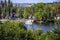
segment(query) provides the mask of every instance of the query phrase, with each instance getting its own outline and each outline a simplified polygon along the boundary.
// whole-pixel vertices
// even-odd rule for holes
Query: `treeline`
[[[58,4],[49,4],[51,5],[44,3],[37,3],[39,4],[34,4],[36,5],[32,6],[34,11],[32,12],[34,12],[33,16],[37,19],[35,20],[42,21],[42,23],[47,24],[53,23],[51,24],[55,23],[56,20],[58,16],[57,14],[60,14],[60,5]],[[56,15],[57,15],[57,16],[56,17]],[[55,18],[56,18],[56,19],[55,20]],[[41,23],[41,22],[40,21],[40,23]]]
[[[30,14],[30,8],[19,8],[16,6],[14,6],[12,2],[10,1],[12,0],[8,0],[8,3],[7,0],[3,0],[5,1],[1,0],[0,3],[0,19],[12,19],[16,18],[14,19],[19,18],[28,18],[28,17]]]
[[[57,29],[57,28],[51,31],[49,31],[45,33],[40,29],[36,30],[26,30],[26,29],[21,22],[15,22],[7,21],[5,22],[0,24],[0,40],[60,40],[60,29]]]
[[[15,17],[16,11],[17,8],[15,7],[13,7],[13,2],[12,4],[11,0],[8,0],[8,2],[5,0],[4,1],[2,0],[0,2],[0,19],[6,18],[6,19]]]

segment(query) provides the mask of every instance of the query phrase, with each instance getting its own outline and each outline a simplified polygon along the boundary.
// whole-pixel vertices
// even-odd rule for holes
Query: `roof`
[[[55,15],[58,17],[60,17],[60,14]]]

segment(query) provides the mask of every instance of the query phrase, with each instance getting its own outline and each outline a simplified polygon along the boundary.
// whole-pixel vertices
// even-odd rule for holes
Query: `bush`
[[[17,22],[12,22],[6,21],[8,22],[4,22],[3,24],[0,24],[0,36],[1,40],[15,40],[19,39],[19,36],[21,32],[19,31],[24,30],[23,32],[27,29],[21,24],[23,23]]]
[[[8,22],[4,22],[3,24],[0,24],[0,40],[60,40],[60,30],[56,29],[53,30],[45,33],[41,32],[43,31],[39,29],[40,30],[26,30],[24,26],[23,26],[21,22],[14,22],[6,21]]]
[[[60,19],[58,19],[57,21],[56,19],[56,24],[59,25],[60,25]]]

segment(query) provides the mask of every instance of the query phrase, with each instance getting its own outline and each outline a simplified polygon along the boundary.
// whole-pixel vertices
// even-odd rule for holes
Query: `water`
[[[56,25],[51,26],[41,25],[35,24],[31,22],[31,19],[29,23],[28,21],[30,20],[26,21],[25,28],[26,26],[27,30],[31,30],[31,29],[35,30],[38,29],[42,29],[44,33],[45,32],[50,31],[54,29],[55,27],[56,29]],[[59,26],[59,28],[60,28],[60,27]]]
[[[28,30],[34,29],[34,30],[38,29],[42,29],[44,33],[45,32],[53,30],[53,28],[56,26],[47,26],[35,24],[29,25],[25,24],[25,26],[27,29]]]

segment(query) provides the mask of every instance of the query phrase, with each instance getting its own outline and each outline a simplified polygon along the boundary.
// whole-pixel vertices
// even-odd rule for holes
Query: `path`
[[[18,19],[14,20],[4,19],[0,19],[0,21],[13,21],[18,22],[19,21],[25,23],[25,21],[29,20],[27,19]]]

